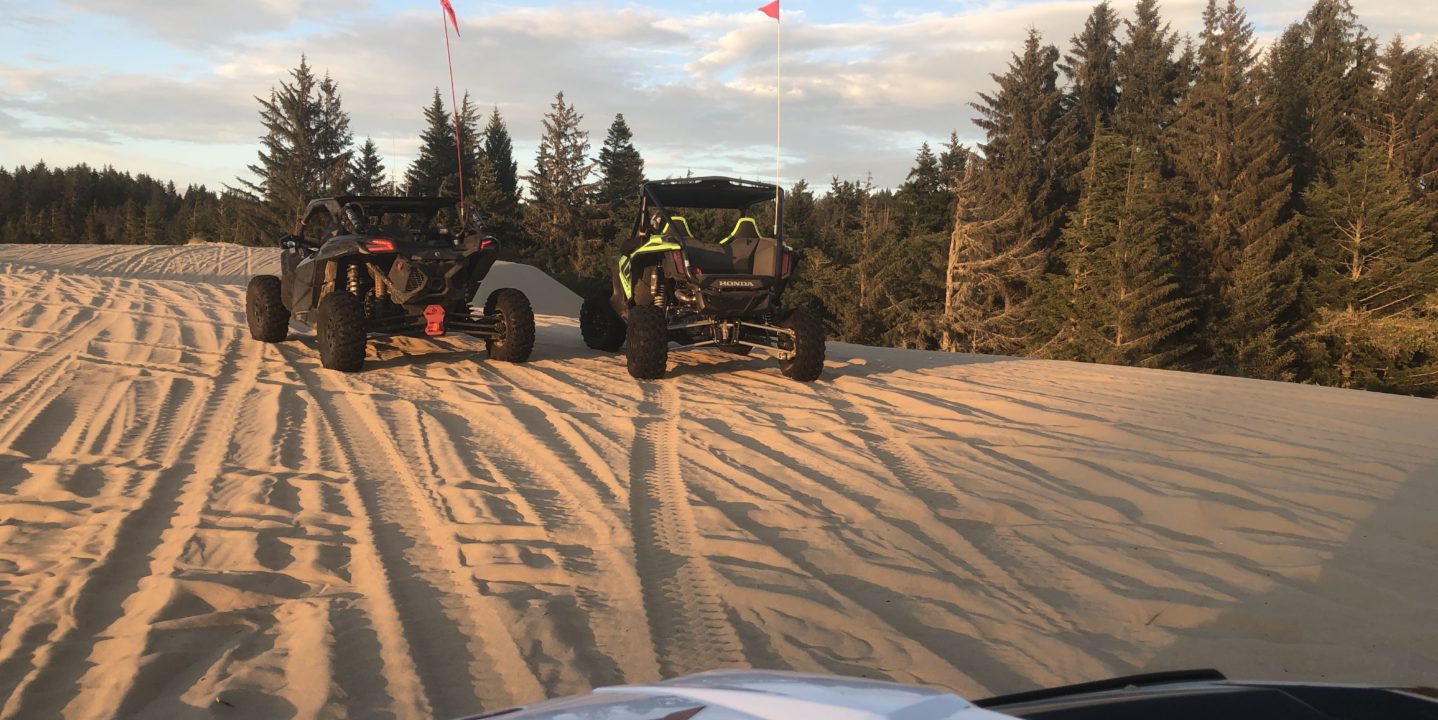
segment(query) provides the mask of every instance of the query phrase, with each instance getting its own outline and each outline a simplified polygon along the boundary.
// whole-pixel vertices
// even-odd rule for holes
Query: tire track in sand
[[[470,453],[483,454],[492,471],[523,499],[559,553],[561,566],[572,575],[575,605],[585,613],[582,622],[593,637],[593,648],[578,642],[572,649],[588,660],[573,664],[592,687],[650,679],[659,675],[648,631],[635,632],[628,626],[634,608],[642,607],[641,583],[631,555],[621,549],[624,542],[632,544],[627,503],[618,507],[593,484],[584,482],[586,474],[603,489],[621,484],[601,458],[587,463],[583,457],[599,457],[553,403],[529,391],[498,368],[481,365],[489,389],[507,400],[490,408],[491,415],[476,423],[473,411],[463,400],[481,393],[465,384],[454,384],[446,391],[432,381],[395,375],[370,374],[362,380],[376,391],[411,400],[414,413],[436,422],[447,435],[437,440],[417,432],[417,442],[407,445],[418,464],[437,468],[431,447],[438,440],[458,450],[471,443]],[[437,511],[447,513],[444,502],[433,487],[427,488]],[[557,679],[532,663],[532,670],[550,685]],[[522,428],[528,432],[514,433],[512,428]]]
[[[463,564],[457,541],[445,520],[424,497],[424,489],[380,419],[375,397],[355,392],[349,377],[317,370],[313,358],[294,351],[282,351],[315,399],[322,418],[345,452],[351,482],[345,486],[347,502],[365,522],[373,548],[365,550],[379,561],[376,570],[386,587],[365,595],[383,594],[398,610],[398,623],[428,706],[427,715],[446,717],[543,698],[543,689],[522,658],[511,634]]]
[[[74,597],[74,619],[57,628],[55,640],[36,652],[33,670],[23,679],[0,712],[0,718],[67,715],[97,717],[120,712],[142,666],[152,619],[163,607],[151,602],[129,602],[132,597],[167,597],[180,557],[194,530],[210,486],[222,470],[241,405],[253,387],[260,358],[258,348],[246,354],[236,342],[229,349],[226,364],[217,375],[217,391],[210,395],[201,416],[209,418],[158,474],[139,506],[121,520],[111,547],[122,552],[111,552],[95,566]],[[121,666],[131,673],[124,681],[102,673]]]
[[[671,677],[726,666],[745,665],[744,649],[719,593],[714,571],[701,551],[700,537],[681,471],[679,439],[680,398],[672,383],[644,383],[645,407],[658,416],[640,417],[631,462],[630,506],[636,557],[648,617],[662,674]]]

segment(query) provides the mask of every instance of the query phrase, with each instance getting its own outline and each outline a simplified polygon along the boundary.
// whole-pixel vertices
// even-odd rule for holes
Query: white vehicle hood
[[[959,696],[936,690],[879,681],[775,671],[727,670],[699,674],[653,684],[601,688],[588,695],[558,699],[483,716],[511,720],[995,720],[1008,717],[978,708]]]

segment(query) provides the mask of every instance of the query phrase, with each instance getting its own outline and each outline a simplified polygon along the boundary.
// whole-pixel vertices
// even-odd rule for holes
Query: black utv
[[[293,234],[281,239],[281,276],[255,276],[248,285],[246,311],[252,338],[271,343],[286,340],[290,318],[314,327],[323,367],[352,373],[362,369],[369,335],[438,337],[450,332],[459,332],[485,339],[491,359],[522,363],[530,357],[535,337],[533,312],[525,294],[509,288],[493,291],[480,311],[470,305],[500,252],[499,242],[473,225],[452,229],[439,222],[440,217],[455,217],[456,200],[439,198],[348,196],[315,200],[306,207]]]
[[[721,177],[705,177],[649,182],[642,185],[639,212],[631,233],[620,242],[619,254],[611,259],[612,289],[610,295],[590,298],[582,305],[581,332],[588,347],[613,352],[625,347],[631,376],[651,380],[665,375],[670,343],[683,348],[709,347],[744,355],[757,348],[777,356],[783,375],[804,382],[816,380],[822,372],[825,355],[824,331],[818,319],[802,311],[785,311],[780,299],[797,265],[798,255],[783,242],[783,190],[773,185]],[[732,230],[709,237],[697,237],[681,210],[696,210],[714,225]],[[773,202],[774,229],[768,236],[761,229],[754,212]]]

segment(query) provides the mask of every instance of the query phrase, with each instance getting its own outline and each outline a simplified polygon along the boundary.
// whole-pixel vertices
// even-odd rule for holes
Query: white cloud
[[[434,12],[334,14],[341,0],[275,0],[243,7],[201,0],[183,9],[95,0],[65,1],[121,17],[175,43],[199,43],[206,30],[197,18],[214,11],[227,25],[199,56],[208,59],[204,71],[183,77],[99,71],[80,57],[75,66],[7,67],[0,63],[0,107],[25,111],[0,124],[0,137],[25,138],[28,147],[65,145],[78,133],[156,151],[165,162],[179,163],[210,144],[211,175],[175,178],[216,183],[242,172],[260,129],[253,96],[265,95],[305,53],[318,72],[329,72],[340,85],[357,137],[371,136],[403,165],[411,157],[433,87],[448,89],[442,38]],[[456,80],[483,107],[498,105],[511,126],[521,167],[531,160],[541,117],[559,89],[584,113],[596,152],[612,115],[624,112],[654,175],[681,174],[689,170],[763,177],[772,175],[774,104],[774,23],[755,12],[681,15],[633,6],[579,4],[561,7],[505,9],[490,15],[463,14],[463,38],[454,42]],[[826,185],[830,174],[859,179],[871,170],[881,186],[902,182],[920,141],[943,142],[953,129],[969,140],[977,136],[968,104],[1000,72],[1031,26],[1062,48],[1092,8],[1089,0],[1058,0],[1034,4],[967,4],[951,13],[877,11],[848,22],[815,23],[792,11],[785,20],[785,175]],[[1357,10],[1375,34],[1434,38],[1438,19],[1416,17],[1397,0],[1359,0]],[[1308,0],[1274,0],[1253,11],[1254,22],[1269,36],[1305,13]],[[1164,10],[1175,30],[1195,33],[1204,0],[1166,0]],[[0,164],[22,161],[11,142]],[[247,142],[251,150],[223,166]]]
[[[138,31],[176,44],[194,47],[212,46],[217,38],[229,38],[245,34],[282,30],[303,19],[323,19],[363,11],[369,7],[367,0],[260,0],[256,2],[234,2],[230,0],[182,0],[175,2],[157,2],[142,0],[62,0],[67,9],[107,15],[122,19]]]

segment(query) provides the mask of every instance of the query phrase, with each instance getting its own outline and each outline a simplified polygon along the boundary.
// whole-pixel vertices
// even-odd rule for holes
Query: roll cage
[[[652,236],[668,235],[676,225],[687,229],[687,222],[670,209],[709,209],[736,210],[747,219],[755,207],[770,202],[776,202],[774,237],[782,243],[784,194],[782,188],[772,184],[722,177],[700,177],[646,182],[641,186],[641,204],[631,234],[620,244],[621,255],[629,255],[649,241]]]
[[[322,238],[312,237],[306,238],[306,230],[328,236],[338,225],[344,207],[351,203],[359,203],[365,210],[366,216],[373,219],[391,215],[402,215],[413,216],[419,223],[414,229],[424,229],[430,227],[436,216],[442,211],[457,206],[457,200],[450,198],[367,196],[340,196],[314,200],[308,204],[298,220],[293,236],[298,239],[313,242]]]

